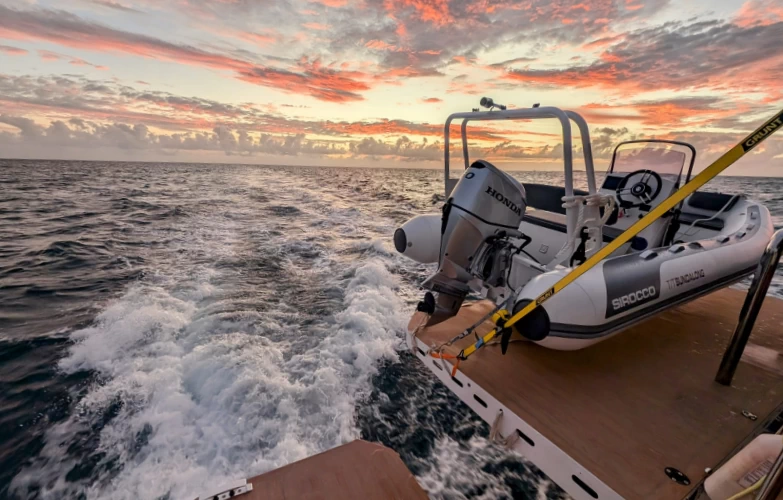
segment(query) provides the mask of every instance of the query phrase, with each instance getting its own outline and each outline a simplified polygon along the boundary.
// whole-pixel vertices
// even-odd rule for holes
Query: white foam
[[[276,312],[233,315],[231,320],[209,312],[224,292],[212,283],[214,272],[186,284],[137,284],[103,310],[90,327],[72,333],[75,344],[59,366],[64,371],[94,370],[103,382],[93,385],[68,420],[50,429],[40,460],[15,478],[12,487],[23,496],[28,486],[44,483],[43,497],[58,498],[82,492],[89,498],[125,499],[154,498],[170,493],[171,498],[195,497],[217,483],[260,473],[358,438],[354,415],[357,400],[369,387],[369,380],[381,358],[394,359],[403,324],[402,305],[394,291],[398,282],[378,258],[359,265],[351,279],[343,278],[344,308],[321,325],[331,332],[301,354],[289,352],[291,342],[279,330],[284,327],[275,319]],[[116,474],[103,473],[93,484],[67,484],[65,476],[74,463],[59,444],[95,423],[118,396],[124,403],[117,416],[100,430],[98,451],[106,453],[100,464],[116,458],[123,468]],[[258,331],[276,332],[282,340],[275,343]],[[147,443],[137,447],[136,438],[147,433]]]
[[[302,207],[294,223],[274,219],[267,223],[264,202],[237,204],[235,212],[224,216],[209,209],[192,212],[164,235],[149,240],[167,242],[160,254],[145,255],[146,277],[101,310],[93,325],[70,334],[75,343],[59,366],[66,374],[89,369],[99,376],[66,420],[48,429],[40,456],[13,480],[12,487],[19,497],[26,497],[29,488],[37,488],[42,498],[69,498],[84,494],[88,499],[193,498],[233,479],[249,477],[359,438],[355,415],[358,402],[365,396],[381,359],[395,360],[409,310],[402,298],[417,295],[412,286],[402,285],[387,267],[420,273],[422,266],[406,261],[392,250],[389,238],[395,222],[375,215],[373,199],[358,203],[339,189],[313,191],[301,188],[298,180],[264,171],[247,180],[253,191],[274,191],[274,204]],[[322,290],[342,290],[342,306],[331,314],[299,312],[293,305],[275,301],[276,289],[259,290],[273,299],[261,307],[237,306],[234,287],[261,257],[285,269],[279,287],[299,286],[305,295],[309,284]],[[458,459],[471,464],[470,457],[462,454],[452,460],[439,446],[435,465],[424,482],[437,494],[460,489],[442,479]],[[67,448],[86,438],[95,442],[90,457],[105,454],[87,477],[72,483],[65,478],[70,470],[88,457],[83,452],[68,453]],[[106,422],[105,414],[110,407],[117,414]],[[246,258],[251,267],[241,267]]]
[[[436,441],[431,462],[431,469],[417,478],[422,487],[434,498],[467,499],[466,492],[471,492],[470,498],[482,499],[513,498],[513,492],[505,483],[506,476],[517,484],[524,482],[534,491],[536,500],[547,500],[547,491],[553,483],[526,469],[522,477],[512,471],[501,473],[483,471],[484,464],[497,464],[504,461],[511,462],[519,461],[520,457],[480,437],[474,437],[463,443],[459,443],[448,437],[442,437]]]

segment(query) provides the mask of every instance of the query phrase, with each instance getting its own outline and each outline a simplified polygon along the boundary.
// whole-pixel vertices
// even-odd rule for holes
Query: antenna
[[[484,107],[489,109],[490,111],[495,108],[502,110],[507,110],[505,105],[495,103],[492,98],[486,97],[482,97],[480,101],[480,105]]]

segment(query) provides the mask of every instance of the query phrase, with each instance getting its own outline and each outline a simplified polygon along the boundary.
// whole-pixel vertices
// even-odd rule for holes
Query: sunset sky
[[[783,0],[476,0],[0,0],[0,157],[160,161],[232,162],[270,164],[438,167],[442,160],[442,125],[449,113],[473,109],[484,94],[517,109],[537,103],[578,110],[589,122],[599,170],[604,170],[610,148],[620,140],[641,137],[673,138],[695,143],[703,167],[783,106]],[[495,126],[474,126],[473,157],[487,157],[513,168],[559,168],[561,142],[554,123],[502,122]],[[783,137],[773,137],[729,171],[736,175],[783,175]]]

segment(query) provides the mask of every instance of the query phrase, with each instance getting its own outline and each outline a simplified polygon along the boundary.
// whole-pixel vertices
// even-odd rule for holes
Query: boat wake
[[[160,283],[135,285],[98,315],[94,325],[71,333],[74,344],[58,366],[67,374],[89,369],[96,376],[68,419],[47,431],[46,444],[37,460],[13,480],[12,491],[24,498],[37,491],[41,496],[59,498],[84,494],[90,498],[192,498],[216,483],[264,472],[360,437],[354,422],[355,405],[380,359],[394,360],[404,319],[401,305],[394,291],[395,280],[381,261],[371,260],[358,266],[345,280],[344,308],[316,327],[332,332],[301,352],[292,352],[293,343],[280,332],[302,335],[295,313],[219,312],[224,291],[214,284],[217,272],[206,272],[186,285],[159,277]]]
[[[389,270],[391,253],[378,239],[361,248],[344,231],[359,232],[365,242],[368,228],[380,224],[378,232],[387,231],[393,222],[367,220],[349,224],[357,215],[354,208],[301,212],[278,195],[273,206],[256,205],[250,211],[203,212],[149,237],[155,241],[166,241],[166,253],[149,257],[150,267],[121,296],[109,302],[89,326],[69,332],[72,344],[57,366],[63,374],[91,373],[89,381],[79,389],[68,417],[46,429],[42,451],[12,480],[10,492],[20,497],[62,498],[83,495],[89,498],[191,498],[227,480],[248,477],[312,455],[360,437],[355,418],[357,403],[367,391],[381,359],[394,362],[407,319],[404,305],[397,293],[400,279]],[[290,198],[317,198],[311,191],[294,187],[287,190]],[[271,212],[260,227],[246,222]],[[309,225],[321,226],[317,235],[306,234]],[[255,187],[239,193],[260,194]]]

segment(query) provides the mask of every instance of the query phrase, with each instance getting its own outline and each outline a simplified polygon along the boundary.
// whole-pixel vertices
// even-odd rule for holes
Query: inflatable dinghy
[[[460,113],[449,116],[445,130],[445,203],[441,213],[414,217],[394,232],[394,244],[398,252],[420,263],[438,263],[437,271],[422,284],[429,291],[418,308],[428,314],[428,326],[456,315],[467,296],[476,294],[516,313],[677,190],[691,175],[696,154],[694,146],[673,140],[628,141],[617,145],[600,188],[596,183],[588,129],[584,119],[574,112],[549,107],[498,113]],[[733,283],[752,273],[775,230],[767,207],[740,194],[694,192],[676,209],[659,219],[608,258],[591,269],[512,328],[524,338],[555,350],[576,350],[592,345],[654,314]],[[467,136],[468,120],[550,118],[559,120],[563,128],[565,186],[561,187],[522,182],[484,160],[469,162]],[[465,169],[458,181],[449,177],[449,130],[452,119],[463,118],[462,135]],[[588,191],[573,189],[571,122],[580,128]]]

